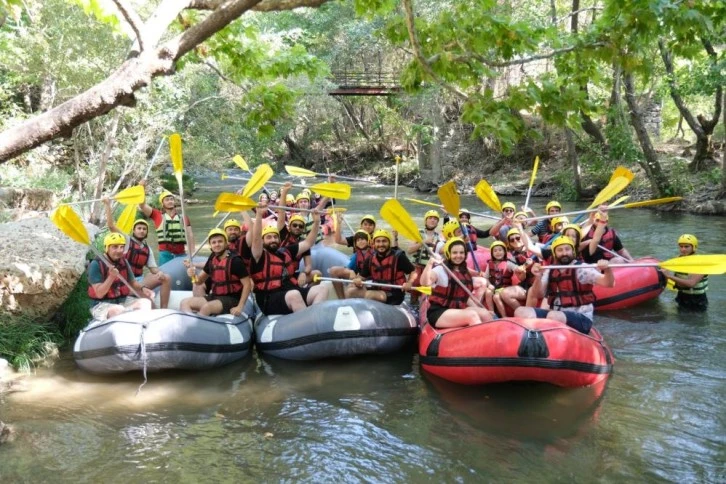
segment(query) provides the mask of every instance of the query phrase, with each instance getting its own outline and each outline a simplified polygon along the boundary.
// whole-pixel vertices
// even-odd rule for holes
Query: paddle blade
[[[242,156],[236,154],[233,158],[234,163],[240,168],[244,171],[249,171],[249,167],[247,163]]]
[[[618,206],[629,198],[629,195],[625,195],[627,196],[623,196],[617,199],[610,204],[609,203],[609,208],[612,208]]]
[[[392,199],[385,202],[380,209],[380,215],[385,220],[401,235],[416,242],[422,243],[423,239],[414,221],[398,200]]]
[[[631,180],[624,177],[617,177],[608,184],[596,197],[588,208],[595,208],[605,203],[626,188]]]
[[[182,142],[181,137],[178,133],[174,133],[169,136],[170,155],[174,171],[175,176],[180,177],[183,171],[182,146]]]
[[[491,186],[487,181],[483,179],[475,186],[475,191],[478,197],[483,203],[496,212],[499,213],[502,211],[501,204],[496,194]]]
[[[72,239],[82,244],[90,245],[90,241],[88,233],[80,218],[71,207],[64,205],[59,207],[56,211],[51,214],[50,219],[62,232]]]
[[[129,187],[119,192],[112,197],[121,204],[130,205],[137,205],[143,203],[145,200],[145,188],[141,185],[137,185],[135,186]]]
[[[611,176],[610,182],[619,177],[623,177],[628,179],[632,181],[634,177],[634,174],[630,170],[625,167],[621,166],[619,166],[618,165]]]
[[[313,177],[318,175],[314,172],[313,171],[298,167],[294,166],[286,165],[285,169],[287,173],[293,176],[300,177]]]
[[[310,186],[310,189],[314,192],[326,197],[342,200],[348,200],[351,195],[351,189],[350,185],[342,183],[321,183]]]
[[[660,264],[661,268],[676,272],[691,274],[708,275],[720,275],[726,273],[726,254],[699,255],[698,254],[688,256],[678,257],[665,261]]]
[[[677,197],[669,197],[651,200],[637,202],[633,202],[623,205],[623,208],[634,208],[655,205],[661,204],[670,203],[681,201],[684,197],[675,196]]]
[[[253,175],[243,189],[242,196],[246,197],[250,197],[263,188],[266,182],[273,176],[273,172],[271,168],[268,164],[263,164],[258,167]]]
[[[539,156],[536,156],[534,163],[533,169],[529,185],[530,189],[533,185],[535,181],[539,163]]]
[[[118,219],[116,223],[117,228],[122,232],[128,235],[132,233],[134,221],[136,220],[137,209],[136,205],[127,205],[122,212]]]
[[[214,207],[217,212],[235,212],[248,210],[257,206],[257,203],[253,200],[246,196],[233,193],[221,193],[215,202],[215,206]]]
[[[346,207],[330,207],[326,209],[326,212],[330,215],[346,213],[347,209]]]
[[[413,291],[414,290],[426,295],[431,295],[432,293],[432,288],[428,286],[419,286],[417,287],[413,287]]]
[[[460,198],[456,188],[456,183],[452,180],[439,187],[437,193],[446,211],[457,219],[460,207]]]

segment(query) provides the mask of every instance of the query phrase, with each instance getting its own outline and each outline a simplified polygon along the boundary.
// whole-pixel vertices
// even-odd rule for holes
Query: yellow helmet
[[[512,209],[510,210],[516,211],[516,207],[514,203],[510,202],[505,202],[501,207],[503,212],[506,209]]]
[[[425,221],[430,217],[434,217],[438,219],[440,219],[440,215],[438,211],[434,210],[428,210],[424,215],[424,221]]]
[[[562,234],[565,234],[566,231],[570,229],[575,229],[578,234],[578,240],[582,240],[582,230],[579,225],[570,223],[569,223],[564,226],[563,227],[561,231]]]
[[[514,219],[517,219],[521,217],[525,219],[529,216],[528,215],[526,212],[520,211],[521,212],[516,212],[514,216]]]
[[[310,195],[304,192],[300,192],[302,193],[298,194],[295,200],[297,202],[304,199],[310,201]]]
[[[595,213],[595,217],[594,218],[595,222],[603,221],[608,223],[609,217],[608,215],[598,211],[598,212]]]
[[[561,204],[557,201],[553,200],[549,202],[548,202],[545,207],[545,211],[548,215],[551,208],[557,208],[561,210],[562,208]]]
[[[291,225],[294,221],[298,221],[302,223],[304,225],[306,225],[307,221],[306,222],[306,218],[299,214],[295,214],[290,217],[288,224]]]
[[[210,230],[208,234],[207,239],[209,240],[214,236],[220,236],[224,237],[225,242],[228,242],[227,235],[224,231],[224,230],[217,228],[213,228],[215,229]]]
[[[695,235],[689,234],[682,234],[678,239],[678,244],[689,244],[693,246],[693,247],[694,253],[698,247],[698,240]]]
[[[158,199],[160,205],[163,205],[163,200],[168,197],[174,197],[174,194],[167,190],[163,190]]]
[[[382,237],[386,237],[389,241],[389,243],[392,243],[392,238],[388,231],[384,229],[378,229],[373,232],[371,239],[371,240],[375,241],[376,238]]]
[[[442,232],[445,238],[448,239],[454,236],[456,230],[460,229],[460,224],[458,220],[451,219],[443,225]]]
[[[147,231],[149,229],[149,225],[147,221],[143,219],[138,219],[134,221],[133,225],[132,226],[134,230],[138,224],[143,224],[147,227]]]
[[[371,235],[367,232],[364,230],[357,230],[354,234],[354,240],[356,240],[360,238],[365,238],[368,242],[370,245],[371,239]]]
[[[507,242],[509,238],[509,237],[513,235],[520,235],[521,237],[521,233],[519,229],[515,227],[511,228],[510,228],[507,233],[506,236]]]
[[[494,249],[494,248],[498,246],[502,247],[505,251],[506,252],[507,251],[507,247],[505,243],[501,241],[497,240],[493,242],[492,242],[490,246],[490,251]]]
[[[276,225],[274,224],[267,224],[262,230],[261,235],[264,239],[264,236],[268,234],[273,233],[277,234],[279,237],[279,230],[278,230]]]
[[[286,203],[294,203],[295,201],[295,196],[291,194],[287,194],[285,199]]]
[[[228,219],[224,224],[223,228],[225,229],[229,227],[236,227],[241,229],[241,225],[239,221],[235,219]]]
[[[454,244],[459,243],[463,245],[466,253],[468,249],[464,240],[460,237],[451,237],[445,244],[443,250],[444,256],[449,260],[451,256],[451,248]]]
[[[557,225],[559,224],[563,224],[563,226],[569,223],[569,219],[567,217],[561,216],[563,217],[553,217],[551,220],[551,224],[553,228]]]
[[[374,216],[373,215],[367,214],[362,217],[360,221],[361,225],[363,222],[363,221],[367,220],[371,222],[375,225],[376,225],[376,220]]]
[[[557,247],[561,246],[562,245],[570,245],[573,249],[574,252],[576,249],[574,241],[570,238],[565,236],[558,236],[551,245],[551,249],[553,253],[554,254]]]
[[[116,232],[112,232],[107,234],[104,238],[104,247],[106,251],[110,245],[125,245],[126,241],[125,237],[121,234]]]
[[[307,195],[309,197],[310,197],[312,193],[310,189],[308,188],[304,188],[301,193]]]

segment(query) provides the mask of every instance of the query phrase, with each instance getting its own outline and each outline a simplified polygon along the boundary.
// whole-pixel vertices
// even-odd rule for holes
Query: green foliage
[[[160,176],[160,182],[163,188],[173,193],[178,194],[179,190],[178,182],[175,175],[166,173]],[[196,180],[186,172],[182,172],[182,182],[185,195],[192,193],[196,190]],[[155,196],[150,204],[153,206],[159,206],[158,201]]]
[[[51,355],[57,350],[57,346],[62,343],[63,337],[55,324],[41,322],[24,316],[4,315],[0,318],[0,357],[7,359],[10,364],[20,371],[28,371],[39,361]]]
[[[67,340],[75,338],[83,327],[85,327],[91,317],[89,308],[90,302],[87,291],[88,286],[87,273],[84,272],[75,287],[54,317],[54,321],[60,328],[63,337]]]
[[[607,140],[610,152],[610,158],[627,166],[631,166],[638,163],[642,159],[642,155],[633,138],[633,134],[629,125],[620,120],[624,119],[625,114],[616,112],[619,108],[615,106],[608,114],[608,119],[618,119],[618,121],[609,123],[605,126],[604,133]]]
[[[554,198],[561,201],[574,201],[578,199],[578,196],[571,171],[568,169],[557,171],[554,178],[557,188],[556,194]]]
[[[675,159],[671,164],[668,173],[668,178],[670,182],[670,187],[673,191],[666,196],[681,196],[692,192],[694,188],[694,185],[690,175],[687,162],[681,159]]]

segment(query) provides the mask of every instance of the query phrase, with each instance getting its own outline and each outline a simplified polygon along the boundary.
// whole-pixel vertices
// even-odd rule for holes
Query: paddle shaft
[[[147,179],[150,172],[155,163],[155,161],[166,139],[167,138],[163,137],[156,150],[144,175],[142,179]]]
[[[628,259],[622,256],[616,252],[603,246],[599,244],[598,245],[597,247],[617,257],[622,257],[627,260],[630,261],[632,261],[632,259]]]
[[[398,289],[402,289],[404,286],[392,284],[378,283],[364,281],[364,285],[369,286],[381,287]],[[315,280],[324,281],[338,282],[345,283],[354,283],[354,280],[348,279],[337,278],[323,277],[316,277]],[[412,289],[416,290],[416,287],[412,287]]]
[[[331,177],[331,176],[337,179],[343,179],[347,180],[363,182],[368,183],[375,183],[375,181],[368,180],[360,178],[353,177],[334,174],[326,174],[314,172],[312,176],[321,177]],[[299,177],[302,175],[296,175]]]
[[[542,269],[546,270],[559,269],[570,269],[593,268],[597,268],[597,264],[578,264],[574,265],[552,265],[542,266]],[[609,264],[607,268],[630,267],[660,267],[663,263],[617,263],[613,264]]]
[[[446,208],[442,205],[416,199],[408,198],[403,199],[409,201],[416,203],[430,206],[444,209]],[[469,214],[479,216],[481,217],[499,221],[502,218],[493,215],[480,213],[476,212],[472,212],[467,210]]]
[[[528,205],[532,191],[534,182],[536,177],[537,169],[538,169],[539,157],[537,156],[534,163],[533,170],[525,201],[524,208],[526,210],[530,207]]]
[[[536,221],[558,217],[591,213],[596,212],[600,209],[598,208],[592,208],[583,210],[568,212],[553,214],[538,216],[525,219],[524,222]],[[635,207],[630,207],[626,204],[627,205],[620,205],[616,206],[608,207],[608,210],[620,209],[625,208],[633,208]],[[579,220],[575,220],[576,223]]]

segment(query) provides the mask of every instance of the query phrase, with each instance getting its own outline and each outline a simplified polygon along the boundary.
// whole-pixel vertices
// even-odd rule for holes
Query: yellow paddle
[[[524,206],[524,210],[527,211],[529,207],[528,202],[529,204],[530,197],[537,172],[539,163],[539,156],[536,156],[535,159],[529,186],[526,197]]]
[[[445,209],[444,205],[416,199],[407,198],[402,199],[408,201],[415,203]],[[493,215],[476,212],[468,211],[472,215],[499,221],[502,218]]]
[[[267,164],[261,164],[256,170],[243,189],[241,194],[245,197],[251,197],[261,189],[264,187],[264,186],[274,174],[272,168]]]
[[[621,205],[613,206],[609,206],[608,210],[612,209],[635,208],[643,207],[676,202],[682,200],[682,197],[668,197],[663,198],[637,202],[633,202]],[[539,216],[526,219],[525,221],[532,221],[545,219],[549,219],[555,217],[574,215],[596,212],[600,209],[596,208],[590,208],[584,210]]]
[[[611,264],[608,266],[612,268],[623,267],[655,267],[676,272],[691,274],[714,275],[720,275],[726,273],[726,254],[719,254],[701,255],[697,254],[682,257],[678,257],[657,263],[640,263],[636,262],[632,263]],[[598,264],[578,264],[576,265],[552,265],[544,266],[541,268],[547,270],[554,269],[565,269],[596,268]]]
[[[430,257],[437,257],[430,248],[424,244],[423,238],[410,214],[405,209],[398,200],[391,200],[385,201],[380,210],[380,216],[384,219],[401,235],[426,247]],[[451,280],[458,284],[471,298],[479,307],[483,308],[483,305],[471,292],[446,264],[441,265],[447,272]]]
[[[632,172],[626,168],[621,166],[618,166],[613,173],[609,182],[598,194],[588,208],[594,208],[612,198],[626,188],[631,181],[633,180],[634,176]]]
[[[475,188],[475,192],[480,200],[486,205],[494,211],[500,214],[502,210],[501,203],[496,194],[491,186],[486,180],[482,179],[477,184]]]
[[[127,205],[137,205],[145,201],[145,193],[143,185],[136,185],[122,190],[110,197],[122,204]],[[59,205],[73,205],[97,202],[103,200],[103,198],[99,199],[96,199],[72,202],[64,203]]]
[[[354,282],[353,280],[347,279],[324,277],[317,274],[313,278],[314,282],[324,281],[339,282],[346,284]],[[402,289],[404,287],[400,285],[368,282],[364,282],[365,286],[381,287],[398,289]],[[427,286],[419,286],[415,287],[412,287],[412,289],[426,295],[431,295],[432,291],[431,287]]]
[[[453,216],[451,217],[458,218],[460,207],[460,198],[453,180],[452,180],[439,187],[437,193],[447,212]],[[468,229],[465,224],[461,224],[460,226],[470,252],[472,261],[477,272],[482,272],[474,253],[476,249],[472,243],[468,238]]]
[[[132,233],[137,211],[137,205],[127,205],[122,212],[118,219],[116,223],[117,228],[122,232],[128,235],[133,235]]]
[[[185,213],[183,186],[183,169],[182,146],[181,136],[177,133],[173,133],[169,138],[170,155],[175,176],[178,183],[181,211],[182,225],[186,236],[187,229],[191,229],[187,224],[187,219]],[[191,252],[188,250],[188,258],[190,266],[193,264]],[[192,276],[192,282],[195,283],[195,278]]]
[[[285,168],[288,174],[297,177],[327,177],[332,175],[326,174],[316,172],[296,166],[286,165]],[[355,181],[370,183],[376,183],[373,181],[360,178],[352,177],[333,174],[333,176],[337,178]]]
[[[215,210],[222,212],[235,212],[248,210],[257,206],[257,202],[243,195],[225,192],[220,194],[215,201]]]
[[[92,242],[83,223],[77,214],[68,206],[62,205],[50,215],[50,219],[61,231],[73,240],[89,247],[94,254],[111,270],[113,266],[106,256],[99,251]],[[118,279],[129,288],[134,295],[139,298],[144,298],[145,296],[140,295],[123,276],[119,275]]]

